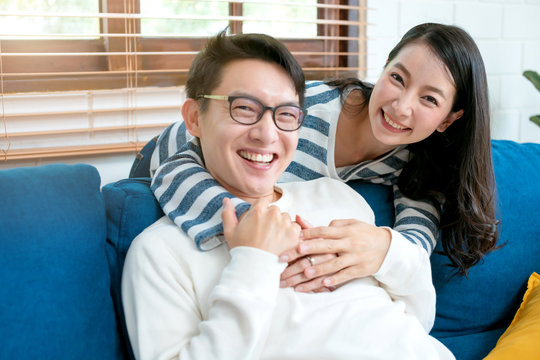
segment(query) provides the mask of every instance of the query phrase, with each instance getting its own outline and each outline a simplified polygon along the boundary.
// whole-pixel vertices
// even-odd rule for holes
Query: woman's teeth
[[[273,159],[273,154],[262,154],[248,153],[244,151],[239,151],[239,155],[244,158],[251,161],[261,163],[270,163]]]
[[[406,128],[401,126],[389,119],[386,113],[383,113],[384,118],[387,123],[394,128],[400,130],[405,130]]]

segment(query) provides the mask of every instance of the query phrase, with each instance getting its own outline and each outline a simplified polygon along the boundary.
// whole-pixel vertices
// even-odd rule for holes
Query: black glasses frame
[[[307,114],[307,110],[299,106],[293,105],[280,105],[273,107],[265,106],[263,103],[256,99],[248,96],[238,96],[216,95],[200,95],[196,97],[198,98],[219,100],[229,101],[229,113],[232,119],[237,122],[244,125],[251,125],[255,124],[260,121],[266,111],[269,110],[272,112],[272,118],[275,125],[280,130],[289,132],[298,130],[302,125],[305,118]],[[233,116],[232,111],[232,105],[233,101],[240,98],[248,99],[257,103],[261,105],[262,110],[259,116],[255,121],[247,123],[245,122],[239,121]],[[297,128],[293,129],[284,129],[279,126],[276,120],[275,116],[277,109],[282,107],[293,107],[297,108],[301,111],[301,115],[298,120],[298,124]]]

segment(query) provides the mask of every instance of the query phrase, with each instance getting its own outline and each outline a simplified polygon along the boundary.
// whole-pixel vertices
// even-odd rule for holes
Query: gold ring
[[[307,260],[310,262],[311,266],[314,266],[315,264],[315,260],[310,256],[306,256]]]

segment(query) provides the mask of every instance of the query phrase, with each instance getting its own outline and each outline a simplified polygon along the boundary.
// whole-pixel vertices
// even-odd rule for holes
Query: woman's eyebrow
[[[434,92],[438,94],[444,99],[446,100],[446,97],[443,91],[440,89],[429,85],[425,87],[426,90]]]
[[[426,90],[434,92],[440,95],[443,99],[447,99],[443,91],[443,90],[440,89],[436,87],[429,85],[428,85],[424,87]],[[402,63],[398,62],[397,63],[393,65],[401,70],[406,76],[406,77],[410,78],[411,76],[410,72],[407,69]]]
[[[409,71],[407,69],[402,63],[398,62],[393,65],[398,68],[402,71],[404,72],[407,77],[410,77],[411,75]]]

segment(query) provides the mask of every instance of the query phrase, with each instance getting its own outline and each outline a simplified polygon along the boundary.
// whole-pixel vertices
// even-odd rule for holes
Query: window
[[[205,42],[205,38],[229,26],[232,33],[247,32],[264,32],[282,39],[306,69],[309,78],[319,78],[340,74],[346,71],[358,72],[363,68],[365,53],[361,51],[363,46],[364,8],[356,1],[323,1],[310,0],[229,2],[225,1],[109,0],[100,7],[98,1],[78,0],[3,0],[0,4],[1,54],[3,92],[50,91],[121,88],[135,86],[162,86],[182,84],[192,59]]]
[[[251,32],[264,32],[282,40],[302,65],[308,79],[320,79],[348,74],[362,77],[365,70],[365,0],[250,0],[240,1],[206,0],[0,0],[0,90],[2,98],[0,144],[5,159],[56,156],[59,152],[34,151],[38,146],[60,148],[70,146],[75,150],[63,153],[78,155],[83,147],[86,153],[114,151],[132,151],[141,147],[150,137],[146,133],[143,137],[119,136],[120,131],[127,134],[144,130],[156,135],[164,125],[176,119],[140,123],[133,112],[140,112],[140,94],[160,92],[159,88],[179,87],[184,83],[191,62],[208,37],[228,27],[230,33]],[[47,106],[29,109],[22,105],[30,96],[40,105],[50,98],[58,98],[60,92],[86,105],[76,109],[69,106],[47,110]],[[86,137],[118,139],[128,139],[112,146],[79,140],[83,133]],[[141,106],[148,114],[153,106],[159,111],[178,109],[182,96],[178,94],[176,103]],[[107,94],[113,98],[123,93],[127,100],[96,106],[97,99],[107,98]],[[124,123],[96,119],[116,117],[121,111],[124,115]],[[78,122],[67,119],[74,116],[80,118]]]

